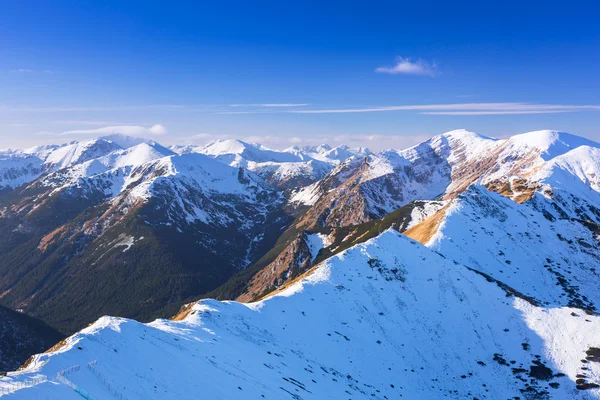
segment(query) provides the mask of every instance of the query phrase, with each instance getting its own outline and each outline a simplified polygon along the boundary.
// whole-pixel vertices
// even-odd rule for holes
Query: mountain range
[[[117,135],[63,145],[0,152],[0,303],[43,321],[55,335],[71,335],[47,352],[31,357],[23,368],[0,380],[0,393],[12,398],[111,398],[223,398],[366,398],[545,399],[600,398],[600,143],[559,131],[534,131],[499,140],[458,129],[435,137],[409,149],[374,152],[342,146],[293,147],[279,151],[237,140],[219,140],[203,146],[163,146],[153,141]]]

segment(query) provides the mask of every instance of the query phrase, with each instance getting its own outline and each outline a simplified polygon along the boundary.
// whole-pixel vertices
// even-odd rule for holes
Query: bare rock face
[[[248,284],[247,292],[238,297],[236,301],[247,302],[254,301],[263,295],[279,288],[287,282],[291,281],[311,267],[316,254],[313,255],[309,246],[306,232],[302,232],[278,255],[276,259],[257,273]]]

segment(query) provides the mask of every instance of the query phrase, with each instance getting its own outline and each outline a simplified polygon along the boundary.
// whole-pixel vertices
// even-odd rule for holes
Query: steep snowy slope
[[[402,398],[553,399],[599,398],[598,338],[600,334],[600,319],[573,308],[540,308],[511,290],[396,233],[388,232],[329,260],[303,279],[272,298],[252,304],[206,300],[188,307],[175,321],[159,320],[146,325],[130,320],[105,317],[67,340],[53,352],[36,356],[23,371],[12,373],[0,382],[7,399],[61,398],[78,399],[82,393],[89,398],[170,399],[203,397],[210,398],[332,399],[363,398],[386,399]]]
[[[119,145],[109,140],[100,138],[75,143],[61,147],[51,152],[45,160],[45,163],[49,169],[56,170],[94,159],[108,154],[113,151],[121,149]]]
[[[209,157],[201,154],[186,154],[162,158],[143,164],[132,171],[126,182],[127,188],[116,202],[134,203],[139,200],[147,201],[159,195],[168,196],[168,200],[165,204],[167,217],[173,219],[182,217],[189,222],[199,220],[205,223],[209,222],[216,225],[227,225],[233,221],[230,215],[243,216],[243,212],[236,210],[237,203],[246,202],[246,207],[253,203],[256,220],[262,214],[259,209],[267,209],[281,198],[271,187],[254,174],[241,168],[226,167]],[[210,211],[211,204],[217,208],[211,215]],[[245,224],[252,224],[252,221],[245,221]],[[169,212],[176,209],[175,215]]]
[[[43,160],[36,156],[30,155],[7,153],[0,153],[0,189],[4,189],[17,187],[32,181],[39,177],[43,171]]]
[[[563,132],[548,130],[541,130],[521,134],[513,136],[506,140],[505,148],[502,153],[526,154],[531,150],[538,151],[541,159],[546,161],[565,153],[580,146],[586,146],[597,147],[598,144],[588,139],[578,136]]]
[[[596,204],[600,204],[600,147],[581,146],[558,156],[549,161],[537,172],[531,175],[530,180],[539,182],[556,190],[567,192]]]
[[[315,160],[301,162],[288,162],[284,163],[270,162],[256,163],[252,162],[248,162],[247,169],[256,173],[268,182],[281,189],[286,190],[295,190],[313,183],[324,177],[332,168],[332,163]]]
[[[456,261],[484,272],[549,306],[575,306],[595,311],[600,305],[600,251],[599,232],[600,210],[593,205],[573,197],[555,197],[551,200],[537,193],[532,199],[521,204],[475,185],[452,201],[448,206],[429,219],[407,231],[408,235],[418,239],[433,249]]]
[[[61,147],[56,145],[43,145],[25,149],[12,149],[0,150],[0,189],[14,188],[30,182],[38,178],[46,169],[44,162],[49,154]]]
[[[169,156],[173,153],[161,146],[153,146],[143,142],[127,148],[119,148],[105,155],[82,162],[76,162],[54,172],[51,172],[42,178],[41,185],[54,188],[54,192],[67,189],[75,190],[79,189],[86,191],[85,184],[92,184],[91,190],[98,190],[108,197],[112,197],[124,190],[132,169],[150,161]]]

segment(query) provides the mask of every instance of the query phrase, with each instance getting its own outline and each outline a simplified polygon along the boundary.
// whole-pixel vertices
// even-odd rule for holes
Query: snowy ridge
[[[78,187],[84,190],[86,184],[90,182],[96,183],[93,187],[100,187],[104,194],[109,197],[114,197],[125,189],[129,173],[134,168],[150,161],[168,156],[173,153],[161,147],[155,148],[145,143],[141,143],[125,149],[120,148],[111,152],[106,155],[72,165],[49,174],[42,178],[42,185],[55,188],[54,192],[74,187]]]
[[[45,173],[60,171],[60,175],[57,179],[62,182],[69,181],[73,184],[80,178],[91,178],[101,172],[107,172],[111,169],[138,165],[149,160],[173,154],[173,152],[151,140],[142,139],[119,134],[116,134],[79,142],[74,142],[64,145],[52,145],[38,146],[21,150],[5,150],[0,152],[0,187],[10,187],[14,188],[31,182],[37,179]],[[46,184],[52,185],[52,177],[46,180]],[[73,169],[65,172],[64,169]]]
[[[93,139],[86,141],[73,143],[59,148],[49,154],[45,161],[49,168],[55,170],[68,167],[75,164],[91,160],[99,157],[104,156],[113,151],[121,149],[120,146],[110,141],[102,139]]]
[[[549,306],[562,306],[569,305],[594,310],[600,307],[600,243],[596,231],[600,218],[600,211],[592,205],[572,197],[548,199],[539,193],[530,201],[520,204],[479,186],[473,186],[451,202],[437,231],[425,245],[463,264],[482,271]]]
[[[247,188],[253,188],[267,190],[271,188],[253,173],[245,172],[239,168],[225,167],[220,163],[202,154],[186,154],[165,157],[141,165],[132,171],[127,183],[128,188],[134,185],[137,189],[131,191],[141,198],[151,197],[152,187],[157,183],[168,182],[170,177],[176,177],[194,185],[203,191],[224,194],[244,194],[251,195]]]
[[[369,155],[359,168],[350,169],[351,173],[343,177],[334,176],[339,172],[334,169],[321,181],[294,192],[288,201],[292,207],[309,206],[319,208],[319,215],[336,215],[336,209],[350,209],[363,216],[358,221],[371,218],[379,218],[414,200],[452,199],[476,181],[500,191],[504,187],[511,187],[513,200],[523,202],[544,185],[569,192],[596,202],[600,200],[597,195],[600,173],[597,150],[600,145],[587,139],[556,131],[535,131],[500,140],[486,137],[464,130],[456,130],[438,136],[406,150],[388,150]],[[342,220],[338,217],[328,217],[328,223]],[[355,219],[346,219],[346,223],[356,223]],[[346,195],[349,190],[353,192],[353,196]],[[335,178],[335,185],[329,184]]]
[[[79,398],[75,390],[56,379],[56,373],[69,370],[68,379],[75,388],[98,398],[114,396],[104,382],[128,399],[170,399],[189,398],[200,392],[208,398],[336,399],[357,398],[391,399],[396,398],[545,398],[551,395],[554,399],[599,398],[600,392],[594,385],[600,377],[600,366],[594,360],[600,328],[600,319],[572,308],[541,308],[501,288],[494,282],[396,233],[388,231],[325,262],[310,275],[273,297],[256,303],[246,304],[208,300],[191,305],[182,321],[157,320],[149,325],[118,318],[104,317],[71,338],[55,352],[39,355],[22,371],[10,374],[0,388],[44,374],[49,381],[14,392],[14,398],[33,399],[40,395],[69,400]],[[80,364],[82,369],[67,369]]]
[[[43,162],[39,157],[21,154],[2,153],[4,154],[0,154],[0,189],[5,188],[14,188],[30,182],[38,178],[43,173]]]
[[[540,153],[540,157],[546,161],[581,146],[587,146],[596,147],[600,145],[588,139],[563,132],[548,130],[542,130],[540,131],[535,131],[513,136],[507,139],[507,151],[515,153],[520,153],[524,152],[528,149],[537,149]]]
[[[484,176],[483,181],[487,182],[497,179],[503,179],[504,177],[517,176],[534,180],[540,178],[535,174],[547,165],[551,165],[554,159],[563,157],[581,147],[600,148],[600,144],[594,142],[587,139],[566,133],[546,130],[547,131],[535,131],[513,136],[503,141],[495,158],[495,164]]]
[[[380,217],[414,200],[432,199],[455,190],[464,185],[463,180],[471,176],[464,171],[470,165],[475,164],[499,146],[501,142],[464,130],[457,130],[440,135],[420,144],[405,150],[387,150],[377,153],[368,154],[363,165],[359,169],[353,169],[351,174],[357,174],[354,180],[360,187],[359,192],[366,205],[366,213]],[[316,184],[295,193],[290,199],[290,204],[312,206],[330,191],[316,190],[320,185]],[[338,172],[334,170],[329,174],[334,176]],[[338,180],[348,180],[349,176]]]
[[[346,146],[332,148],[327,145],[312,147],[303,147],[293,146],[282,151],[273,150],[259,144],[251,144],[238,140],[218,140],[201,147],[193,147],[178,148],[177,152],[195,152],[208,155],[231,166],[243,167],[255,172],[269,182],[284,189],[296,188],[308,185],[324,177],[334,166],[347,159],[358,154],[369,154],[369,149],[359,149],[353,150]]]
[[[251,144],[238,140],[218,140],[205,145],[196,152],[211,156],[227,164],[234,166],[246,166],[242,163],[249,161],[258,162],[289,162],[304,161],[303,159],[293,154],[269,149],[259,144]]]
[[[534,173],[530,179],[547,185],[556,190],[560,190],[565,191],[592,202],[596,204],[600,203],[600,147],[581,146],[558,156],[547,162],[538,172]]]

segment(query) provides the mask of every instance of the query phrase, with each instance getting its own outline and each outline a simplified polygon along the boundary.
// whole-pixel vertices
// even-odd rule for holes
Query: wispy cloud
[[[95,136],[99,135],[122,134],[130,136],[147,137],[162,136],[167,134],[167,129],[163,125],[157,124],[149,127],[133,125],[109,126],[100,128],[90,129],[86,129],[70,130],[62,132],[50,132],[46,131],[38,132],[39,135],[73,136],[80,135],[90,135]]]
[[[257,104],[259,103],[254,103],[252,104],[231,104],[228,106],[233,107],[299,107],[311,105],[308,103],[263,103]]]
[[[185,108],[185,106],[183,105],[156,104],[158,105],[143,105],[121,106],[75,106],[71,107],[65,106],[64,107],[60,106],[39,107],[31,106],[12,106],[0,105],[0,112],[81,112],[99,112],[122,111],[149,110],[172,110]]]
[[[393,66],[379,67],[375,69],[375,72],[395,75],[399,74],[427,76],[434,77],[437,73],[437,66],[435,62],[431,63],[421,59],[412,62],[410,58],[397,57],[396,62]]]
[[[108,126],[113,126],[136,125],[146,125],[144,124],[134,123],[134,124],[115,121],[89,120],[57,120],[52,122],[53,124],[70,125],[87,125],[92,126],[96,125],[103,126],[101,125]]]
[[[444,111],[422,112],[419,114],[428,115],[443,115],[466,116],[489,115],[517,115],[540,114],[546,114],[561,113],[574,112],[570,110],[526,110],[520,111],[514,110],[516,111]]]
[[[425,114],[460,115],[499,115],[522,114],[536,114],[566,112],[573,112],[591,110],[600,110],[600,105],[566,105],[544,104],[520,103],[459,103],[455,104],[406,105],[339,109],[327,109],[295,110],[285,111],[289,113],[306,114],[359,113],[401,111],[421,111]],[[447,114],[450,112],[454,114]]]
[[[56,71],[48,69],[39,70],[26,68],[20,68],[16,69],[12,69],[8,71],[12,73],[31,74],[37,73],[48,74],[52,74],[56,73]]]

